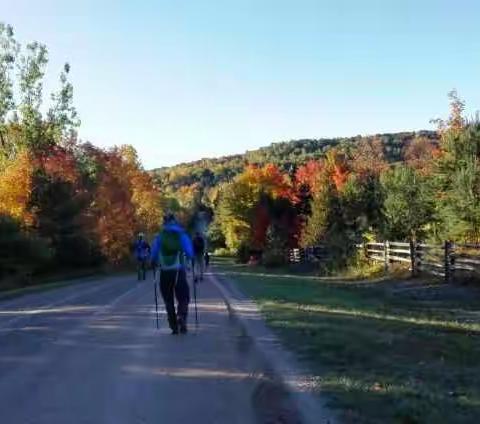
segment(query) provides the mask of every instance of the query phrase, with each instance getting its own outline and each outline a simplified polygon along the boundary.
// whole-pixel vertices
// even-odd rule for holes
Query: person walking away
[[[205,241],[201,234],[197,232],[193,240],[194,262],[194,282],[197,282],[198,280],[203,281],[203,277],[205,266]]]
[[[205,251],[205,258],[204,256],[205,262],[205,269],[208,269],[209,268],[210,258],[209,252],[206,249]]]
[[[134,246],[134,250],[137,262],[137,277],[139,281],[146,279],[146,270],[147,262],[150,256],[150,246],[144,237],[144,233],[139,233],[136,241]]]
[[[167,214],[164,219],[164,225],[162,230],[156,237],[152,245],[151,260],[153,267],[160,266],[160,290],[166,309],[169,326],[173,334],[178,334],[179,330],[184,335],[187,331],[187,322],[188,308],[190,299],[189,290],[186,273],[186,264],[185,257],[189,260],[193,260],[193,249],[191,240],[182,227],[177,222],[174,214]],[[177,301],[177,308],[175,311],[175,297]]]

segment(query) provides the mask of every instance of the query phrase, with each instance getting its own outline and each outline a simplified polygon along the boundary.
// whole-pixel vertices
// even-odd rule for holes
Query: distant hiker
[[[164,226],[153,242],[151,256],[152,266],[156,267],[158,263],[160,267],[160,289],[166,308],[169,325],[173,334],[183,333],[187,333],[187,323],[188,307],[190,299],[185,267],[185,255],[189,261],[193,258],[193,251],[192,244],[190,239],[184,230],[177,222],[173,214],[167,214],[164,219]],[[175,311],[174,298],[176,297],[177,301],[177,311]]]
[[[150,256],[150,246],[144,238],[144,233],[139,233],[136,241],[134,245],[134,251],[137,262],[137,274],[138,280],[145,280],[146,276],[146,269],[147,261]]]
[[[205,252],[205,268],[208,269],[210,260],[210,256],[207,250]]]
[[[194,262],[193,267],[194,265],[194,281],[197,282],[198,280],[203,281],[203,277],[205,266],[205,241],[202,235],[197,231],[193,240]]]

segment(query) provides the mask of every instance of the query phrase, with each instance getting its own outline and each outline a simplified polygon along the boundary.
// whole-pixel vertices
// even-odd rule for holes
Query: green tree
[[[325,170],[319,175],[317,184],[318,190],[313,195],[311,203],[311,213],[303,230],[301,240],[301,245],[305,247],[315,245],[328,239],[328,233],[335,219],[335,215],[339,207],[339,202],[335,186],[327,170]]]
[[[49,137],[53,139],[57,142],[61,140],[75,135],[75,129],[81,124],[75,107],[73,105],[73,85],[68,80],[68,75],[70,71],[70,65],[66,63],[63,70],[60,75],[60,87],[57,93],[53,93],[51,97],[53,104],[48,112],[48,125],[50,132]]]
[[[426,236],[429,224],[434,220],[434,201],[428,180],[422,175],[412,168],[406,166],[400,165],[381,175],[381,181],[385,196],[383,211],[385,216],[384,228],[382,232],[385,238],[393,240],[397,240],[420,239]]]
[[[1,126],[5,125],[8,113],[15,108],[12,73],[14,69],[14,65],[18,54],[19,46],[14,37],[13,27],[0,23],[0,124]]]
[[[45,117],[41,113],[44,98],[43,83],[48,62],[48,52],[46,46],[38,42],[29,43],[23,48],[16,40],[11,26],[0,23],[0,144],[3,160],[13,158],[21,149],[26,147],[31,150],[45,150],[44,148],[58,143],[73,135],[75,129],[79,124],[77,113],[73,105],[73,87],[67,78],[70,71],[69,63],[65,64],[60,75],[60,86],[57,92],[51,94],[51,104]]]
[[[37,42],[33,42],[26,45],[26,53],[21,55],[18,66],[19,70],[19,78],[20,98],[19,109],[22,127],[23,127],[23,139],[28,148],[35,149],[42,148],[52,140],[45,140],[44,125],[40,108],[43,101],[43,80],[48,60],[48,52],[46,46]]]
[[[207,234],[209,242],[209,248],[213,250],[226,247],[226,243],[225,236],[222,230],[222,228],[217,217],[210,223]]]
[[[15,146],[10,143],[7,136],[8,128],[8,115],[15,109],[14,92],[13,73],[19,49],[19,46],[14,37],[13,28],[0,22],[0,167],[3,160],[11,160],[16,152]]]
[[[38,171],[33,181],[36,188],[33,193],[31,201],[37,211],[35,225],[36,231],[49,245],[58,266],[69,268],[95,264],[100,258],[94,239],[88,237],[88,233],[82,222],[82,216],[87,206],[88,197],[81,191],[76,190],[75,185],[65,180],[51,177]]]
[[[251,232],[251,226],[253,219],[254,208],[258,201],[258,194],[254,188],[245,181],[236,181],[229,184],[225,185],[220,195],[220,199],[216,218],[220,225],[225,238],[226,245],[231,251],[236,251],[244,244],[249,243]]]
[[[463,129],[446,131],[443,135],[441,147],[442,151],[437,163],[436,174],[436,188],[439,193],[437,207],[441,223],[438,227],[437,232],[439,237],[480,243],[480,120],[477,119],[465,125]]]

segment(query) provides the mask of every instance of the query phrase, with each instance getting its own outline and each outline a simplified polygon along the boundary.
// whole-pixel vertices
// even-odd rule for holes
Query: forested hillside
[[[154,171],[154,177],[171,206],[192,218],[198,210],[208,211],[212,220],[209,233],[212,247],[225,249],[244,261],[254,258],[268,264],[281,264],[285,259],[285,251],[289,247],[327,244],[331,253],[335,268],[347,266],[355,257],[355,244],[369,239],[406,241],[411,240],[452,240],[473,243],[480,243],[480,194],[479,190],[480,124],[478,118],[468,119],[464,115],[464,103],[454,90],[449,93],[450,114],[447,119],[437,121],[439,130],[336,139],[302,140],[276,144],[240,155],[205,160]]]
[[[227,181],[242,171],[247,164],[257,165],[274,164],[284,171],[294,173],[297,168],[309,161],[322,158],[330,148],[336,147],[346,151],[350,151],[363,140],[370,141],[377,140],[382,144],[386,159],[390,162],[403,161],[406,147],[416,138],[424,138],[429,140],[434,144],[438,143],[439,137],[437,131],[426,131],[379,134],[368,136],[360,136],[341,138],[306,139],[275,143],[265,147],[239,154],[217,158],[210,158],[163,168],[156,169],[152,171],[155,178],[162,186],[166,185],[175,190],[195,184],[199,184],[208,187]]]
[[[245,153],[218,158],[206,159],[153,170],[151,174],[168,201],[168,207],[178,212],[186,224],[191,226],[195,211],[206,211],[211,220],[210,238],[213,247],[227,248],[229,252],[248,256],[250,251],[261,252],[266,248],[268,228],[286,211],[289,218],[280,225],[288,225],[290,232],[281,236],[287,239],[276,244],[294,246],[319,241],[317,236],[307,237],[309,216],[313,214],[310,226],[314,226],[315,214],[324,212],[312,209],[313,195],[321,184],[317,181],[326,163],[338,161],[338,166],[332,163],[328,165],[347,169],[353,167],[363,174],[375,173],[375,178],[367,178],[371,187],[365,195],[373,198],[381,196],[378,179],[381,171],[403,163],[420,168],[439,148],[441,135],[439,131],[419,131],[344,138],[296,140],[278,143]],[[277,197],[275,184],[280,184],[282,193],[287,193],[282,205],[274,206],[264,199]],[[241,197],[246,193],[234,192],[241,184],[248,185],[251,197],[241,210],[234,211],[236,205],[248,200]],[[380,209],[374,213],[381,214],[382,204],[376,203],[366,207]]]

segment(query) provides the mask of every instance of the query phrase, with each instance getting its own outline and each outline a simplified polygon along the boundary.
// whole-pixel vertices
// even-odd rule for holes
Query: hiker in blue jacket
[[[138,280],[146,280],[146,272],[147,262],[150,256],[150,246],[144,238],[144,233],[139,233],[136,241],[134,245],[134,252],[137,262],[137,272]]]
[[[184,230],[177,222],[173,214],[167,214],[164,219],[164,224],[163,228],[153,241],[151,256],[152,267],[160,266],[160,289],[166,308],[169,325],[173,334],[178,334],[179,330],[184,335],[187,331],[187,322],[188,308],[190,299],[186,273],[186,260],[189,261],[193,259],[193,249],[191,240]],[[175,311],[174,296],[177,300],[177,311]]]

